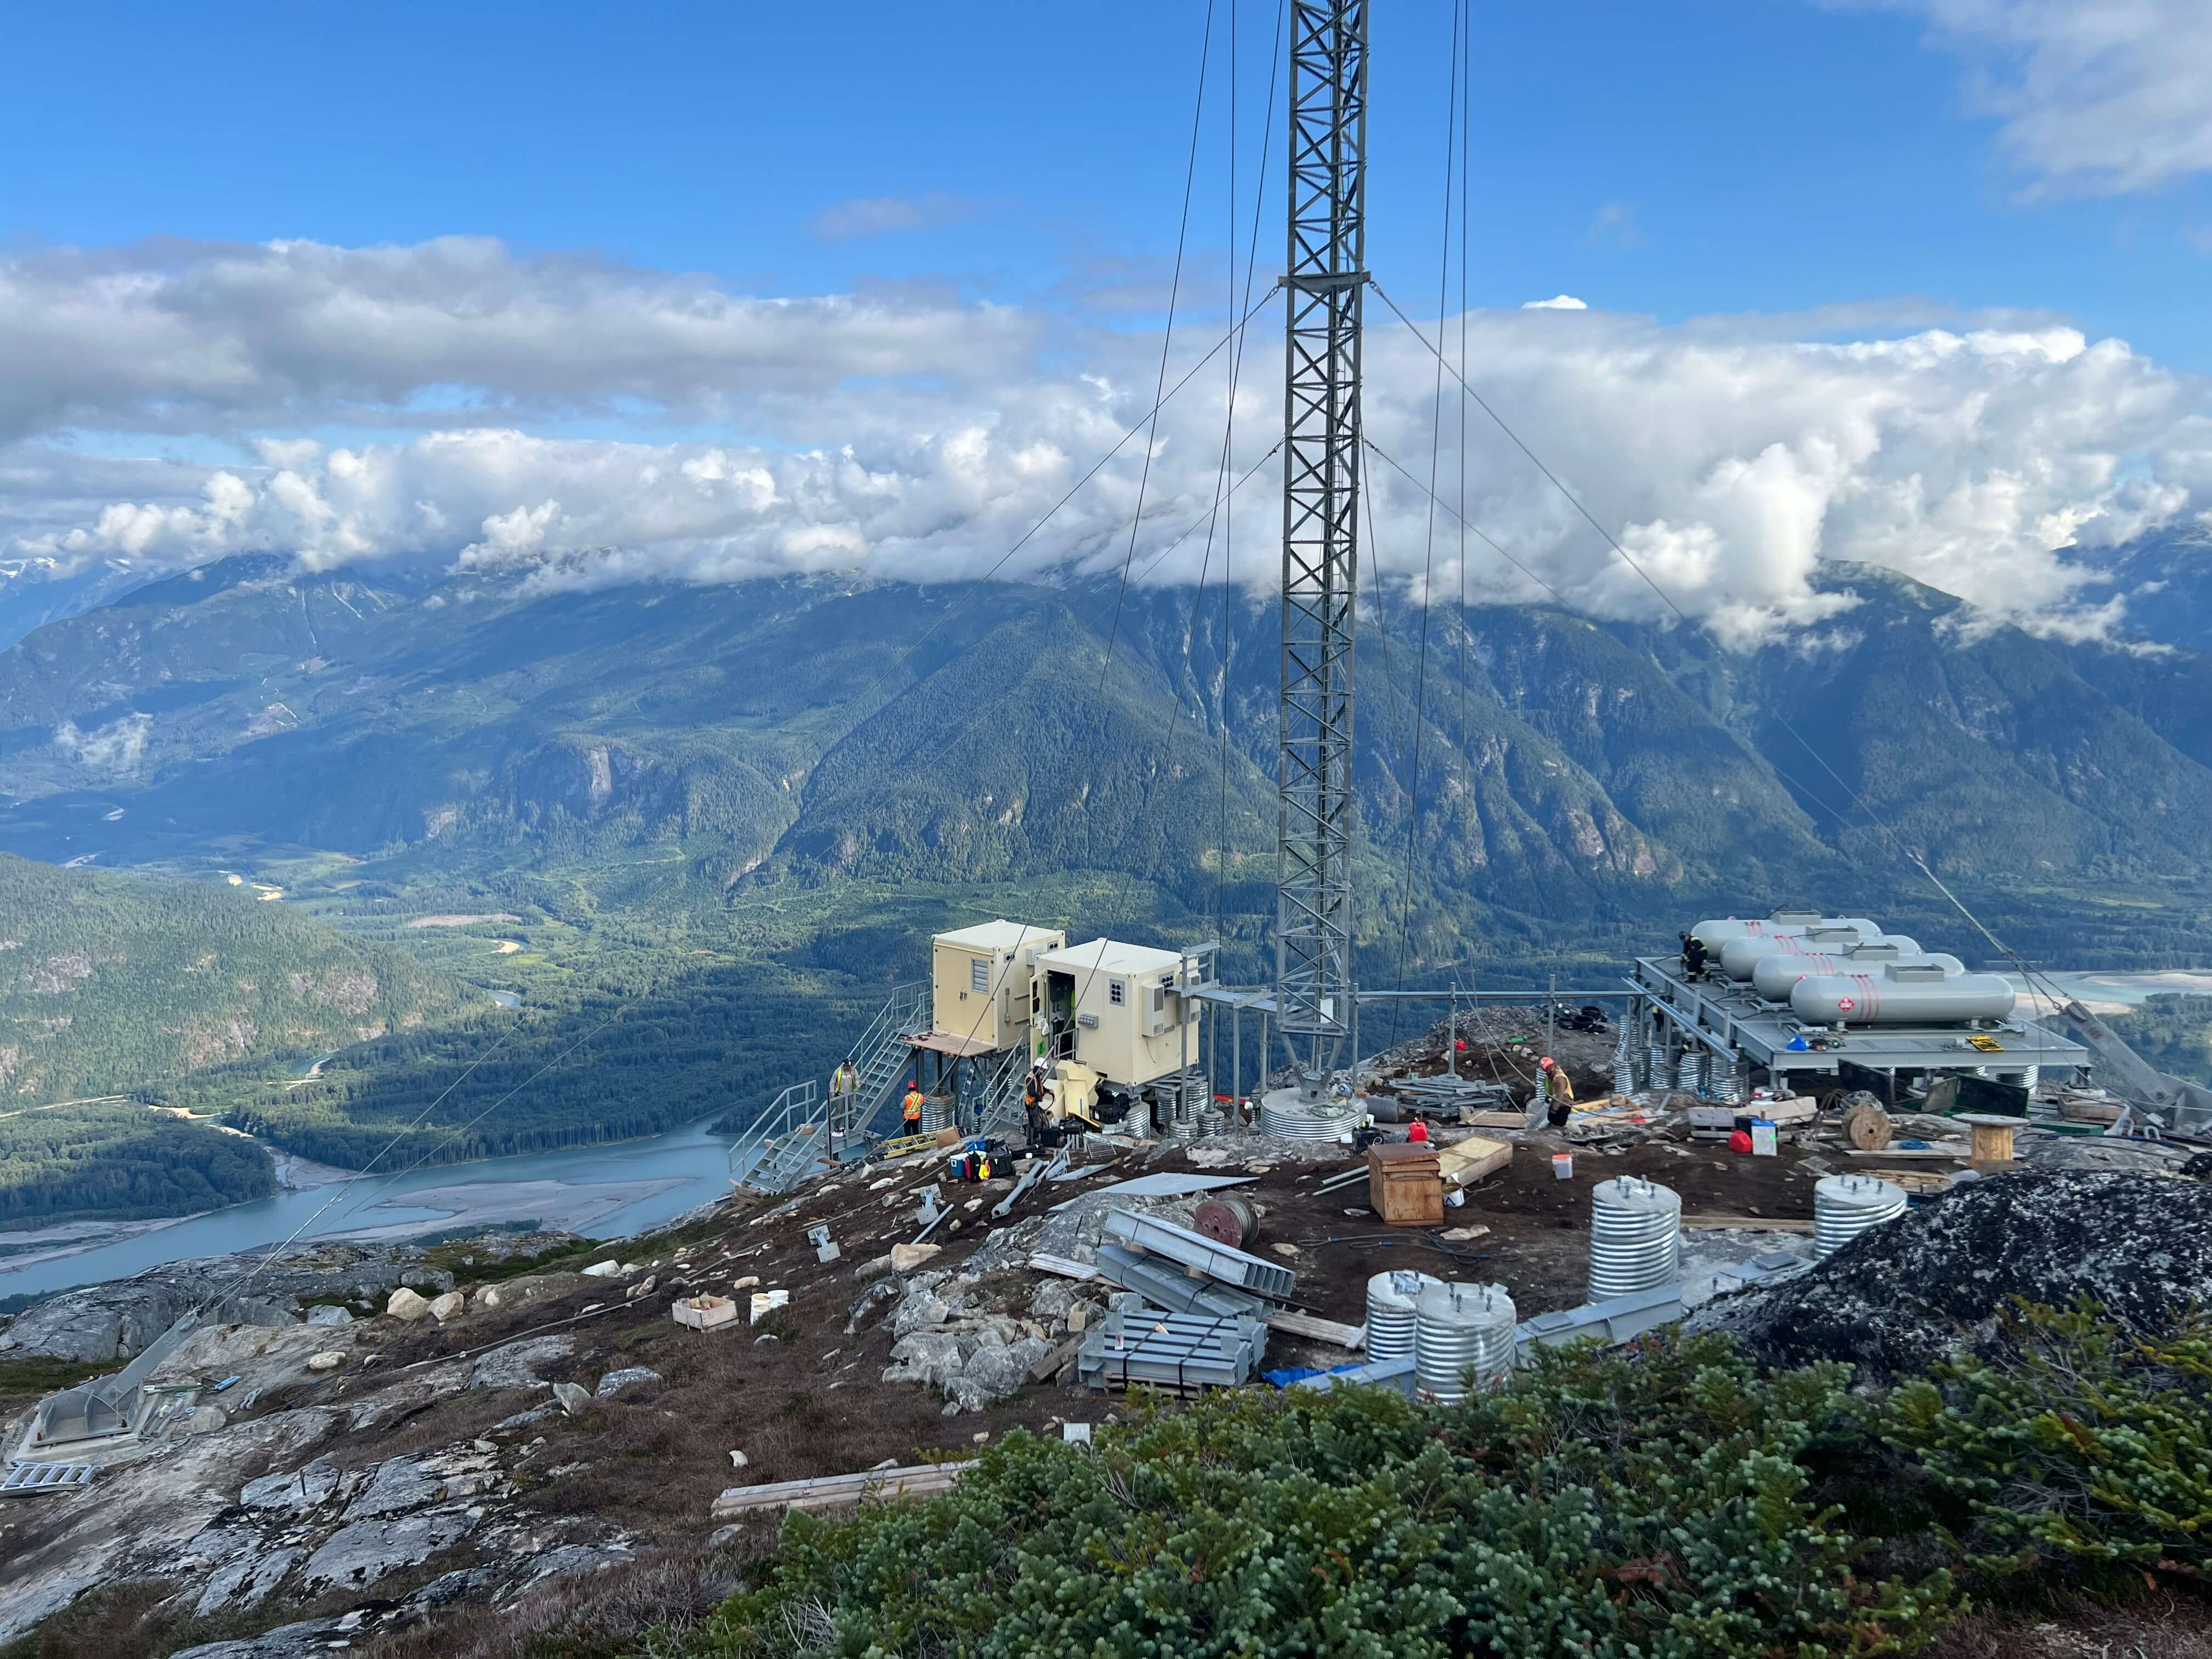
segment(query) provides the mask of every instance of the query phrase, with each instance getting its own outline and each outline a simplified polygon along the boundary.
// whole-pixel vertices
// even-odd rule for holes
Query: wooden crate
[[[1392,1143],[1371,1146],[1368,1152],[1370,1201],[1378,1216],[1389,1225],[1425,1225],[1443,1221],[1443,1190],[1437,1151],[1425,1143]]]

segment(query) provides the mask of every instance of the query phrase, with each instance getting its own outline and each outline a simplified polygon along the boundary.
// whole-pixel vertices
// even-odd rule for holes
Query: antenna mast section
[[[1361,452],[1360,398],[1368,57],[1368,0],[1291,0],[1286,364],[1275,1003],[1278,1021],[1310,1097],[1325,1086],[1356,1026],[1352,898],[1355,811],[1352,793],[1352,670]]]

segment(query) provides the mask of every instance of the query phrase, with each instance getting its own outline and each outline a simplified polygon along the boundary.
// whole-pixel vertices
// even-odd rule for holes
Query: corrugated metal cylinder
[[[1513,1302],[1502,1285],[1441,1283],[1423,1290],[1416,1303],[1414,1342],[1416,1387],[1422,1396],[1446,1404],[1457,1403],[1468,1395],[1470,1373],[1474,1388],[1492,1388],[1510,1372],[1514,1363],[1518,1319]]]
[[[1591,1243],[1588,1297],[1594,1303],[1653,1288],[1680,1278],[1681,1199],[1674,1191],[1637,1176],[1623,1176],[1599,1183],[1592,1191]]]
[[[1868,1176],[1832,1176],[1817,1182],[1814,1198],[1815,1257],[1825,1260],[1860,1234],[1905,1212],[1908,1196],[1900,1186]]]
[[[1370,1363],[1407,1357],[1414,1353],[1415,1300],[1421,1292],[1444,1281],[1413,1270],[1395,1270],[1375,1274],[1369,1280],[1366,1304],[1367,1316],[1365,1355]]]

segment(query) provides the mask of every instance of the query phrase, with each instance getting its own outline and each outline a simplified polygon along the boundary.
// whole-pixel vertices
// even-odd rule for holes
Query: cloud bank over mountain
[[[739,295],[701,279],[450,238],[410,246],[166,243],[0,257],[0,550],[40,569],[76,569],[106,558],[167,569],[252,549],[295,551],[311,566],[395,560],[525,570],[549,586],[661,579],[710,582],[799,569],[945,580],[986,574],[1147,413],[1158,364],[1158,331],[917,287],[792,300]],[[2212,422],[2205,383],[2059,323],[1891,309],[1886,315],[1707,319],[1674,326],[1605,311],[1516,307],[1464,319],[1468,380],[1689,613],[1741,640],[1830,614],[1810,579],[1823,557],[1887,564],[2039,629],[2091,634],[2124,621],[2124,603],[2080,603],[2104,551],[2148,532],[2212,522]],[[1367,410],[1376,532],[1370,567],[1449,598],[1558,599],[1599,617],[1658,617],[1662,605],[1487,417],[1472,411],[1465,429],[1466,514],[1510,562],[1429,505],[1461,501],[1462,404],[1426,348],[1380,305],[1370,305]],[[1149,581],[1220,580],[1226,539],[1212,518],[1221,481],[1231,343],[1001,568],[1009,577],[1121,567],[1142,490],[1133,566]],[[1231,475],[1258,467],[1232,500],[1234,578],[1263,589],[1274,579],[1279,316],[1265,309],[1246,337]],[[1168,383],[1222,341],[1231,318],[1179,319]],[[1441,336],[1456,360],[1463,323],[1449,319]]]

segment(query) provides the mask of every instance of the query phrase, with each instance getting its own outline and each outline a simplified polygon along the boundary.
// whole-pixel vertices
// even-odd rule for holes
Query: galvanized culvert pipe
[[[1588,1300],[1597,1302],[1651,1289],[1680,1278],[1681,1199],[1674,1191],[1640,1177],[1626,1176],[1599,1183],[1592,1191],[1591,1247],[1588,1286]]]
[[[1370,1363],[1411,1357],[1415,1350],[1416,1299],[1423,1291],[1444,1281],[1413,1270],[1400,1269],[1374,1274],[1368,1282],[1365,1355]]]
[[[1825,1260],[1861,1233],[1902,1214],[1907,1207],[1907,1196],[1901,1186],[1869,1176],[1832,1176],[1817,1182],[1814,1198],[1815,1259]]]
[[[1474,1388],[1491,1389],[1504,1379],[1515,1363],[1518,1319],[1513,1302],[1503,1285],[1432,1282],[1417,1298],[1414,1342],[1416,1385],[1420,1396],[1444,1404],[1458,1404],[1469,1392],[1469,1373]]]

